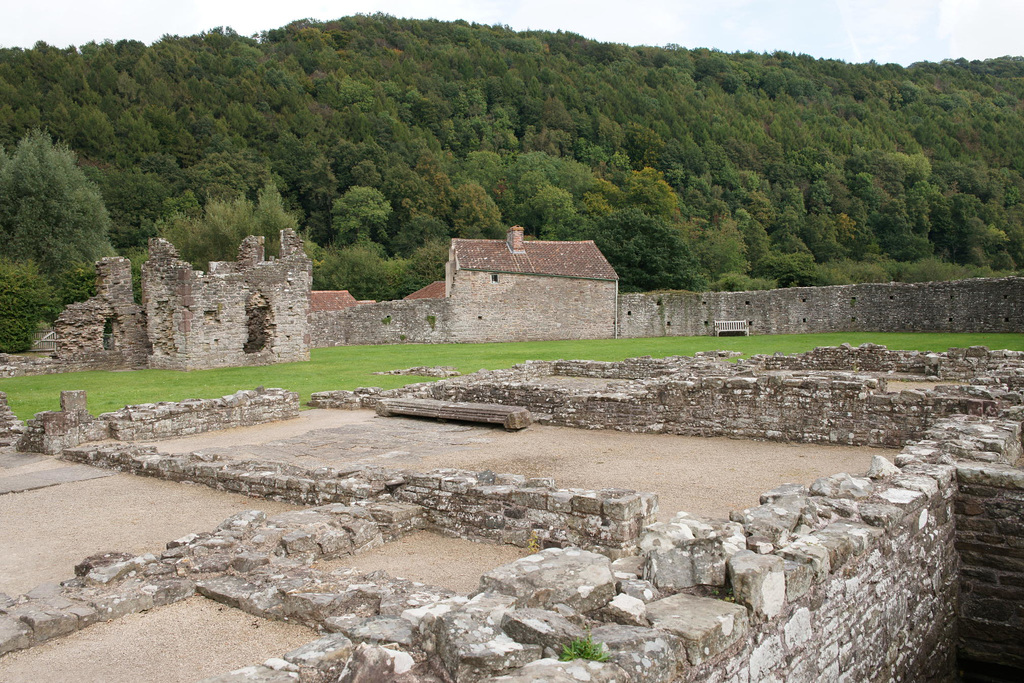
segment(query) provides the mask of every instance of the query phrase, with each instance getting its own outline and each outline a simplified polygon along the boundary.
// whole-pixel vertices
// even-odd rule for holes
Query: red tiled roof
[[[342,310],[360,304],[347,290],[331,291],[318,290],[310,292],[310,311],[333,311]]]
[[[444,298],[446,294],[446,283],[443,281],[436,281],[404,297],[404,299],[417,299],[440,298]]]
[[[456,239],[452,240],[458,267],[462,269],[608,280],[619,280],[618,276],[593,241],[525,241],[523,253],[512,253],[505,240]]]

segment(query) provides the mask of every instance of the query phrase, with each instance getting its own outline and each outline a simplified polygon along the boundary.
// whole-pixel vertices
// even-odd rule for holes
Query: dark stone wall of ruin
[[[715,320],[747,320],[752,334],[791,334],[851,331],[909,332],[1024,332],[1024,278],[976,279],[945,282],[868,284],[780,289],[744,292],[661,292],[619,295],[619,337],[630,338],[670,336],[691,336],[713,334]]]
[[[956,507],[957,543],[961,565],[959,648],[962,656],[968,659],[999,664],[1024,670],[1024,470],[997,464],[958,466],[959,494]]]

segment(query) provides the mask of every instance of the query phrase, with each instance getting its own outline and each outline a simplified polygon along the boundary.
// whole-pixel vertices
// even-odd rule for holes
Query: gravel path
[[[188,683],[277,657],[318,637],[314,631],[298,625],[262,619],[198,596],[172,605],[98,624],[54,641],[0,658],[0,681],[7,683],[42,683],[46,681],[73,681],[77,683],[136,683],[143,681],[166,683]]]
[[[235,512],[257,508],[272,513],[291,509],[295,506],[225,493],[206,488],[123,474],[64,484],[47,488],[0,496],[0,591],[12,595],[21,594],[44,582],[56,582],[74,577],[73,566],[89,555],[106,551],[121,551],[139,554],[163,551],[167,542],[193,532],[210,531]]]

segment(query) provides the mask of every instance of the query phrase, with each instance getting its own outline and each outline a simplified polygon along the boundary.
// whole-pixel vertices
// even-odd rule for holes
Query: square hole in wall
[[[806,323],[808,321],[806,320],[808,319],[804,318],[803,317],[802,322]]]
[[[1010,320],[1010,318],[1008,317],[1004,317],[1004,322],[1009,322]]]
[[[856,297],[852,297],[850,301],[850,305],[853,306],[857,305],[856,304]]]
[[[856,322],[856,317],[851,317],[851,322]]]
[[[493,283],[498,283],[499,279],[499,277],[497,273],[491,273],[490,276],[490,281]]]
[[[948,318],[948,322],[952,322],[954,318],[950,317]]]
[[[801,298],[801,302],[806,302],[806,298]]]
[[[631,311],[627,311],[626,315],[629,316],[631,316]]]
[[[750,304],[749,300],[747,303],[748,307]]]
[[[671,321],[667,321],[666,325],[669,326],[673,325]]]
[[[478,320],[482,320],[483,319],[482,315],[478,315]]]

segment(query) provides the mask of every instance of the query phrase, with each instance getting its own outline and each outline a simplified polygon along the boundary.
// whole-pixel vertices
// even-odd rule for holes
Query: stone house
[[[615,337],[619,277],[593,241],[524,241],[523,227],[515,226],[509,229],[505,240],[452,239],[446,268],[445,295],[450,302],[449,332],[454,338],[466,341],[506,341],[603,338]]]

